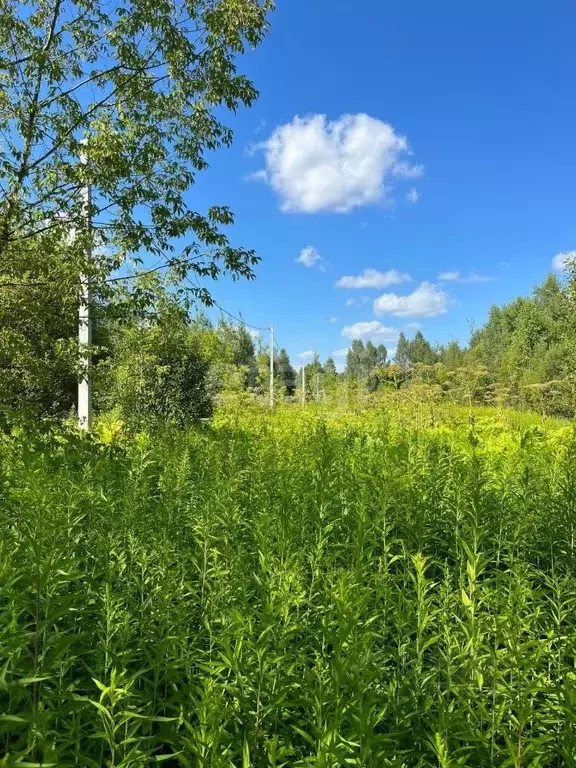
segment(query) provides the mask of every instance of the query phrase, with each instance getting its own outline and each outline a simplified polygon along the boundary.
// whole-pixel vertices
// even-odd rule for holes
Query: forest
[[[332,357],[322,361],[317,353],[309,363],[292,363],[285,349],[274,348],[274,390],[276,401],[373,399],[393,389],[429,401],[468,405],[494,405],[535,411],[544,416],[574,417],[576,410],[576,270],[573,264],[563,278],[551,273],[530,297],[520,297],[506,306],[493,306],[484,325],[473,330],[466,346],[454,340],[445,345],[432,345],[418,329],[410,339],[401,332],[392,359],[383,344],[353,339],[340,370]],[[217,402],[241,393],[258,401],[267,399],[270,388],[270,355],[268,333],[254,331],[240,321],[222,312],[214,324],[187,291],[179,290],[154,274],[139,279],[133,294],[145,296],[145,303],[119,292],[95,306],[93,383],[95,408],[135,423],[146,419],[182,422],[210,416]],[[8,285],[0,294],[2,415],[6,419],[57,416],[62,419],[74,412],[77,383],[76,305],[54,317],[54,295],[44,289]]]

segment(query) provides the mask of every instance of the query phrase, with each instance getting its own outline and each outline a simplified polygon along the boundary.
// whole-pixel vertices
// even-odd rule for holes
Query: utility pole
[[[80,275],[79,327],[78,334],[80,354],[80,374],[78,384],[78,425],[80,429],[87,430],[91,428],[92,417],[91,364],[90,346],[92,339],[92,333],[90,311],[90,292],[89,275]],[[81,191],[83,225],[79,229],[85,233],[86,239],[86,262],[91,261],[91,223],[90,216],[91,194],[90,185],[87,175],[88,167],[86,149],[81,152],[80,161],[84,169],[85,178]]]
[[[274,326],[273,323],[270,327],[270,408],[274,408]]]
[[[306,383],[305,368],[305,364],[302,364],[302,391],[301,396],[302,404],[304,405],[306,401]]]

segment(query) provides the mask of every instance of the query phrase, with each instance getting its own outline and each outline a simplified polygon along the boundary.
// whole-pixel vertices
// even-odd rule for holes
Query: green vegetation
[[[468,347],[462,349],[455,340],[435,350],[419,330],[410,341],[401,333],[394,361],[401,367],[395,376],[405,384],[428,385],[428,396],[457,402],[498,403],[537,411],[545,415],[575,416],[576,409],[576,264],[562,282],[551,273],[541,285],[536,287],[531,297],[522,297],[502,307],[493,306],[485,325],[472,333]],[[379,380],[383,383],[391,379],[393,371],[384,371]]]
[[[2,412],[25,409],[44,415],[64,416],[71,408],[78,367],[77,315],[81,283],[89,279],[93,308],[95,353],[109,355],[107,333],[110,324],[124,318],[142,325],[155,310],[158,296],[150,282],[133,281],[132,276],[162,269],[169,276],[171,289],[210,305],[209,281],[224,275],[252,280],[258,259],[254,251],[232,245],[225,230],[235,221],[232,211],[219,199],[201,212],[190,206],[197,174],[207,167],[207,153],[230,146],[234,133],[225,123],[226,114],[253,103],[258,94],[252,82],[237,70],[237,59],[261,42],[268,28],[269,0],[203,0],[177,3],[150,3],[145,0],[33,0],[26,2],[2,2],[0,34],[0,401]]]
[[[215,325],[197,307],[214,307],[209,280],[253,278],[258,257],[227,236],[234,214],[219,201],[202,212],[190,208],[191,191],[209,153],[233,141],[224,114],[251,104],[258,93],[236,64],[265,37],[272,0],[196,0],[192,2],[5,0],[0,23],[0,572],[0,768],[147,768],[161,763],[172,768],[341,768],[563,767],[576,765],[576,429],[563,419],[576,416],[576,264],[568,265],[565,281],[551,276],[528,297],[492,309],[485,327],[473,331],[468,346],[433,347],[420,330],[411,339],[400,334],[393,362],[384,345],[354,339],[344,369],[308,350],[302,372],[294,368],[285,349],[272,349],[224,311]],[[96,422],[89,434],[70,427],[83,356],[90,354]],[[89,287],[93,338],[83,350],[77,339],[79,297]],[[277,409],[262,408],[272,383]]]
[[[568,766],[576,760],[575,600],[576,434],[567,424],[493,410],[435,409],[390,401],[385,409],[353,412],[286,406],[271,414],[257,407],[220,411],[211,426],[123,436],[114,420],[101,420],[93,439],[62,430],[6,436],[1,440],[0,613],[0,766],[247,766]]]

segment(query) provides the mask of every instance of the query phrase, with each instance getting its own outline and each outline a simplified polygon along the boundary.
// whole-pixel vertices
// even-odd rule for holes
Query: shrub
[[[129,327],[123,330],[115,345],[114,354],[111,360],[105,402],[108,407],[117,409],[123,420],[129,425],[137,426],[170,422],[180,425],[192,421],[211,416],[213,411],[213,395],[209,386],[209,364],[202,354],[199,342],[184,322],[170,322],[166,320],[150,326]]]

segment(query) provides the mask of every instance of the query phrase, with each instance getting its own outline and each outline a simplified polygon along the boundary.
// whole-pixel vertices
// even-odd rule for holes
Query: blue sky
[[[199,175],[191,197],[197,207],[227,203],[237,215],[231,237],[236,244],[254,248],[262,258],[255,283],[221,281],[214,286],[214,295],[223,306],[257,325],[275,324],[278,342],[297,364],[300,354],[315,349],[324,357],[347,347],[355,334],[394,347],[398,330],[413,333],[417,323],[430,341],[467,340],[471,323],[482,324],[492,303],[501,303],[528,292],[546,275],[556,254],[576,248],[575,184],[576,170],[576,104],[574,97],[576,6],[568,2],[423,2],[385,3],[367,0],[352,4],[341,0],[279,0],[269,37],[261,47],[243,58],[239,68],[252,77],[261,94],[255,105],[228,120],[235,132],[234,148],[210,156],[211,170]]]

